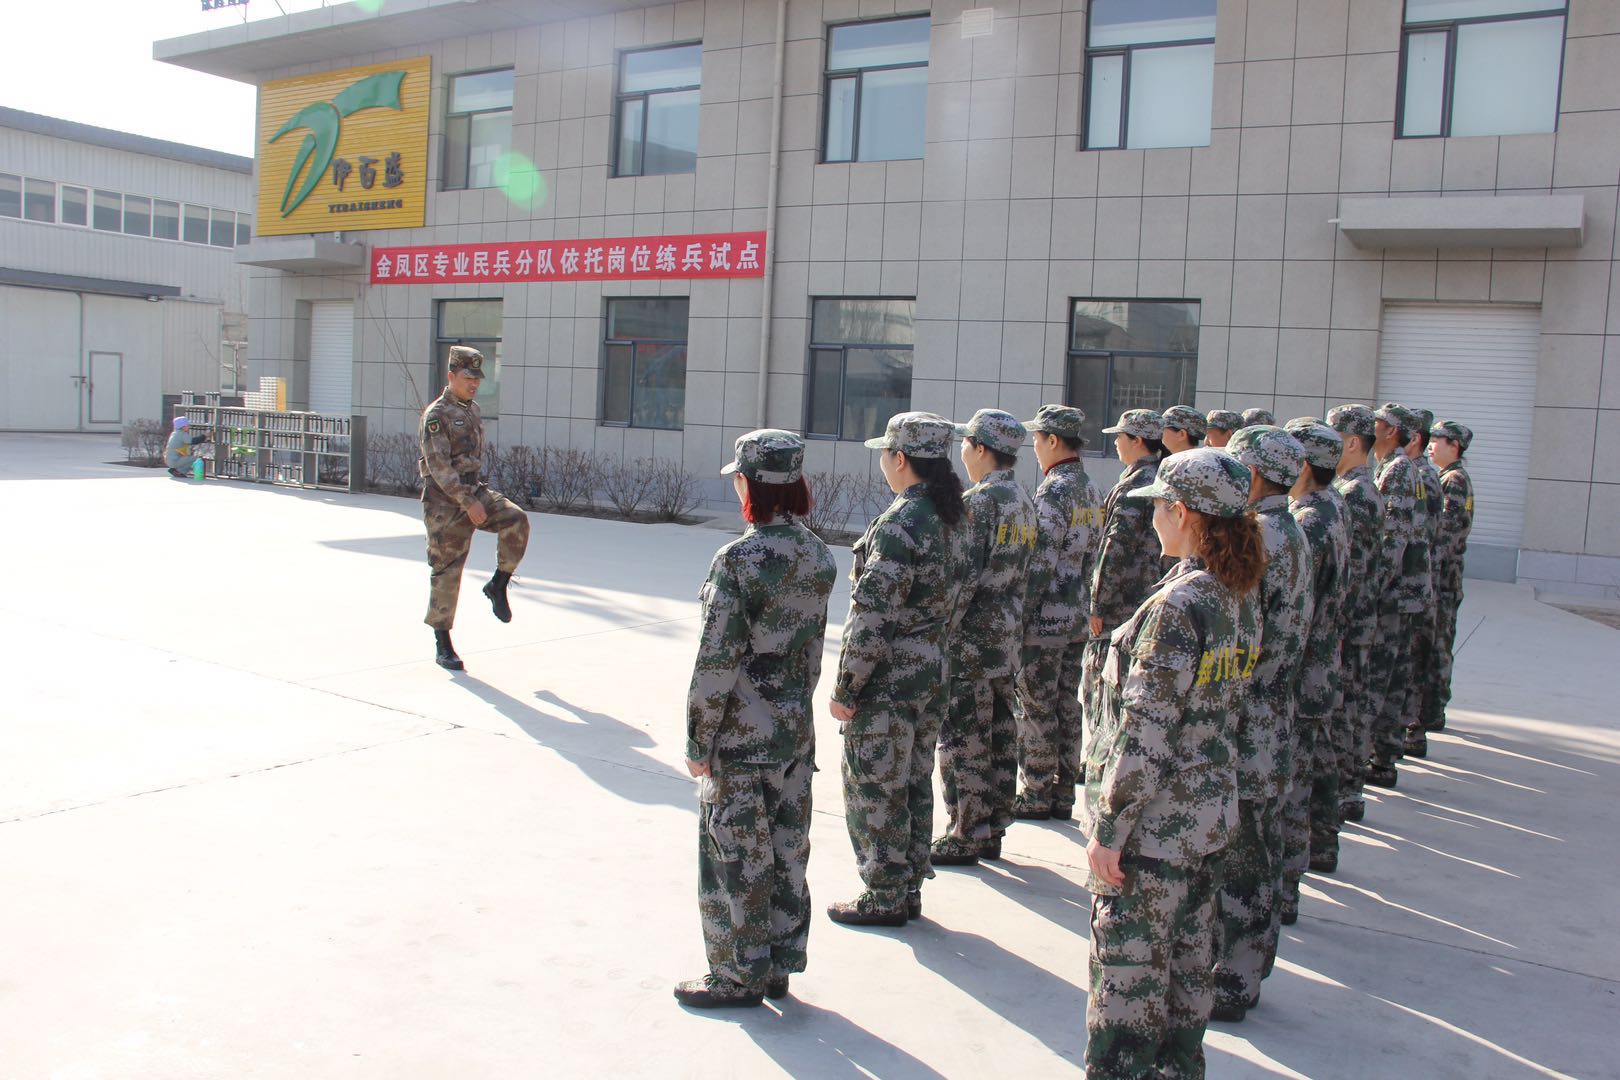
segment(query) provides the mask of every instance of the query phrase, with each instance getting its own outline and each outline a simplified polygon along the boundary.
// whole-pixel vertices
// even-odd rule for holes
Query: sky
[[[0,36],[0,105],[26,111],[252,157],[256,92],[253,86],[153,61],[152,41],[242,23],[243,7],[203,11],[200,0],[9,0],[6,33]],[[255,21],[322,6],[318,0],[250,0],[244,13]]]

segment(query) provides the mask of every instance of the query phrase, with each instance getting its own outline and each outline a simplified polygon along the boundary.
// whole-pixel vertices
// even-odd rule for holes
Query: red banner
[[[437,283],[479,283],[763,277],[764,231],[719,234],[412,246],[373,248],[370,257],[370,283],[377,285]]]

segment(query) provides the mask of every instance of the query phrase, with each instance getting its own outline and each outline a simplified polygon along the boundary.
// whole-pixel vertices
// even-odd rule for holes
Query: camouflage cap
[[[1334,468],[1338,465],[1343,449],[1343,440],[1339,433],[1315,417],[1302,417],[1288,421],[1284,429],[1300,443],[1305,452],[1305,460],[1315,467]]]
[[[735,442],[735,460],[722,468],[721,475],[727,475],[738,472],[757,482],[771,484],[791,484],[802,478],[804,443],[801,437],[788,431],[776,429],[760,429],[742,435]]]
[[[1251,466],[1264,478],[1276,484],[1291,486],[1298,478],[1306,457],[1305,449],[1295,437],[1275,425],[1247,426],[1236,433],[1224,449],[1242,463]]]
[[[1027,434],[1026,427],[1011,414],[1001,410],[989,409],[980,409],[964,424],[955,425],[955,435],[972,439],[977,443],[1001,454],[1016,455],[1026,440]]]
[[[1152,483],[1123,493],[1124,498],[1160,498],[1183,503],[1191,509],[1217,517],[1236,517],[1243,513],[1248,505],[1251,483],[1247,468],[1234,457],[1218,448],[1197,447],[1168,456],[1159,464],[1156,477]]]
[[[1055,404],[1046,404],[1039,407],[1035,419],[1022,424],[1028,432],[1041,432],[1073,439],[1081,439],[1081,433],[1085,418],[1084,412],[1077,407]]]
[[[1388,402],[1374,411],[1374,420],[1381,420],[1399,428],[1408,435],[1416,430],[1417,418],[1413,411],[1401,404],[1394,402]]]
[[[1473,437],[1473,433],[1470,428],[1456,421],[1444,420],[1434,423],[1430,430],[1431,437],[1443,437],[1458,443],[1460,453],[1466,453]]]
[[[1244,427],[1261,425],[1268,426],[1275,426],[1276,422],[1272,413],[1268,410],[1256,407],[1244,410],[1240,416]]]
[[[1163,419],[1160,414],[1148,409],[1135,409],[1124,412],[1115,426],[1102,429],[1104,434],[1112,434],[1121,433],[1145,439],[1161,439],[1163,431]]]
[[[474,348],[459,345],[450,347],[449,351],[448,370],[452,373],[461,373],[482,379],[484,375],[482,368],[484,357],[480,351]]]
[[[1375,435],[1375,417],[1373,412],[1368,406],[1360,404],[1344,404],[1334,408],[1328,412],[1326,420],[1328,425],[1343,435],[1351,435],[1360,437],[1370,443]]]
[[[892,450],[917,458],[947,458],[955,426],[943,417],[930,412],[912,411],[894,415],[889,419],[884,436],[866,440],[864,444],[867,448]]]
[[[1188,406],[1176,404],[1162,413],[1162,426],[1167,429],[1176,429],[1201,440],[1207,433],[1207,422],[1203,414]]]
[[[1409,431],[1416,432],[1428,433],[1434,424],[1435,417],[1432,411],[1420,408],[1412,411],[1416,419],[1416,427]]]
[[[1236,431],[1244,425],[1241,415],[1231,410],[1217,409],[1209,412],[1206,417],[1207,428],[1228,431]]]

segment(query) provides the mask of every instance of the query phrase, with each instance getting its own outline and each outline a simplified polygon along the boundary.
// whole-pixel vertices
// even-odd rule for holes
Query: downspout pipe
[[[756,419],[756,428],[767,427],[769,364],[772,330],[774,267],[776,251],[778,198],[781,152],[782,105],[783,105],[787,0],[777,0],[777,14],[773,82],[767,201],[765,225],[767,231],[760,322]]]

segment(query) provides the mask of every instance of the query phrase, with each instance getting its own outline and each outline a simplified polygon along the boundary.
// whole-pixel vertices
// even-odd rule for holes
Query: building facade
[[[235,391],[246,363],[247,275],[234,259],[234,248],[251,237],[252,159],[0,107],[0,380],[0,430],[117,431],[130,420],[163,418],[165,401],[184,391]]]
[[[156,44],[158,59],[261,85],[261,110],[289,79],[429,58],[422,225],[337,229],[256,240],[250,247],[251,373],[287,375],[295,402],[369,415],[374,430],[407,430],[442,382],[446,347],[466,340],[500,359],[485,398],[499,440],[673,459],[712,476],[738,433],[763,424],[807,433],[809,470],[871,471],[873,456],[858,443],[895,411],[924,408],[961,418],[986,405],[1029,416],[1045,400],[1080,404],[1096,425],[1131,406],[1266,407],[1283,420],[1351,401],[1401,400],[1469,424],[1479,507],[1469,572],[1568,591],[1615,595],[1620,576],[1620,282],[1614,267],[1620,170],[1620,6],[1595,0],[1034,0],[990,6],[886,0],[701,0],[649,5],[588,0],[524,9],[439,0],[399,0],[374,14],[349,4]],[[722,244],[765,233],[761,268],[708,278]],[[356,195],[329,169],[318,189],[337,209],[377,207],[382,183]],[[1106,482],[1117,470],[1105,438],[1091,439],[1091,470]],[[503,253],[536,260],[526,274],[500,273]],[[261,111],[260,187],[272,150]],[[711,241],[689,265],[676,241]],[[656,273],[665,240],[682,262]]]

